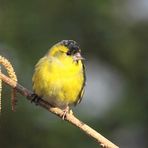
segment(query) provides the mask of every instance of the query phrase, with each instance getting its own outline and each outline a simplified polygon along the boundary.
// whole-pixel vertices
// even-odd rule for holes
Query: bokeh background
[[[47,51],[50,47],[59,41],[65,39],[72,39],[77,41],[80,45],[85,58],[87,81],[85,95],[81,104],[72,109],[76,116],[91,126],[113,142],[121,147],[130,148],[144,148],[148,147],[148,80],[148,1],[146,0],[92,0],[60,0],[41,0],[0,0],[0,54],[9,59],[13,65],[17,75],[20,84],[32,90],[32,84],[31,80],[35,64]],[[0,116],[0,147],[5,148],[30,148],[34,147],[39,148],[56,148],[60,147],[65,148],[95,148],[99,146],[91,139],[78,129],[54,116],[43,109],[32,104],[19,94],[17,95],[18,101],[16,113],[11,113],[10,98],[10,88],[4,84],[2,99],[2,112]]]

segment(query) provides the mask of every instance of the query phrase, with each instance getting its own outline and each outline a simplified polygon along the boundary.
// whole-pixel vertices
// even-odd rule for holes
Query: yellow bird
[[[58,43],[51,47],[51,48],[44,57],[39,60],[39,61],[36,65],[34,74],[32,79],[33,83],[33,89],[35,94],[36,94],[44,100],[46,101],[54,107],[58,107],[62,109],[66,113],[62,116],[64,117],[69,109],[69,105],[74,105],[79,104],[81,100],[84,93],[84,88],[86,79],[85,76],[85,70],[83,62],[83,58],[84,59],[81,55],[81,51],[78,44],[75,41],[71,40],[62,40],[62,41]]]

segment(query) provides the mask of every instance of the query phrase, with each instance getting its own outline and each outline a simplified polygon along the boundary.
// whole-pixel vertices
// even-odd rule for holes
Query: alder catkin
[[[17,78],[13,68],[11,64],[7,59],[0,55],[0,64],[3,65],[7,72],[10,78],[16,82],[17,82]],[[12,88],[11,99],[12,111],[15,111],[16,100],[17,102],[15,95],[16,97],[16,92],[14,88]],[[0,88],[0,111],[1,109],[1,98],[2,84],[0,84],[1,85]],[[2,83],[1,81],[0,83]]]

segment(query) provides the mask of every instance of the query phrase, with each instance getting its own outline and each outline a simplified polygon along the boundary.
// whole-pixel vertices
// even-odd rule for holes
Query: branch
[[[97,143],[99,143],[101,147],[108,148],[118,148],[118,146],[117,146],[104,137],[96,131],[78,119],[72,114],[68,113],[67,112],[65,119],[65,120],[74,125],[91,137],[97,141]],[[5,75],[1,73],[0,72],[0,77],[6,84],[11,86],[11,87],[15,89],[21,94],[27,98],[27,99],[31,101],[33,99],[32,96],[33,92],[25,88],[19,84],[15,81],[11,79]],[[43,100],[41,100],[43,99],[39,100],[39,105],[50,112],[51,112],[56,115],[60,117],[61,118],[63,114],[63,112],[62,110],[58,108],[54,108],[49,105],[51,104],[49,104]]]

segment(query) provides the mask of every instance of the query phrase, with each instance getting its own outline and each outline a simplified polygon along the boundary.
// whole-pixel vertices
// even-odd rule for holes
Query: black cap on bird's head
[[[67,53],[67,55],[72,56],[73,56],[74,60],[76,61],[80,60],[84,60],[84,59],[81,55],[81,51],[79,45],[77,44],[78,43],[72,40],[64,40],[60,42],[69,49]]]

